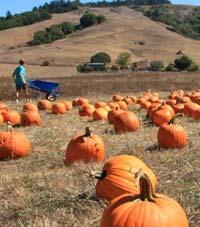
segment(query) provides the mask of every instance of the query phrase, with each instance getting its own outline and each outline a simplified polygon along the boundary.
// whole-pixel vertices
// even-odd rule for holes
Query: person
[[[13,78],[15,83],[16,93],[15,92],[16,98],[16,103],[19,102],[19,93],[23,90],[25,94],[26,100],[27,101],[29,100],[29,96],[27,86],[26,78],[26,74],[25,61],[24,59],[20,59],[19,62],[19,66],[14,70],[13,74]]]

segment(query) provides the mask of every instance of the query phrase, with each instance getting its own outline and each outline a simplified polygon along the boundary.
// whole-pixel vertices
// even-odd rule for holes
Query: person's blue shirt
[[[26,83],[26,70],[24,66],[21,65],[17,67],[13,73],[13,74],[15,81],[16,85],[21,85],[25,83]]]

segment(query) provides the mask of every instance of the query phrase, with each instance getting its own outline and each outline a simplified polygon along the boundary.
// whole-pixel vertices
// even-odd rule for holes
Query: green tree
[[[175,59],[174,63],[176,68],[181,71],[188,70],[188,69],[193,62],[193,60],[189,57],[185,55],[184,55],[180,57],[176,59]]]
[[[107,64],[111,62],[111,58],[110,57],[107,53],[103,52],[100,52],[98,53],[91,57],[91,58],[90,62],[97,63],[102,63]]]
[[[174,64],[170,63],[166,66],[165,70],[170,72],[174,72],[175,71],[175,67]]]
[[[116,62],[119,66],[124,67],[125,67],[129,64],[131,63],[131,54],[127,52],[123,52],[125,53],[121,53],[117,58]]]
[[[192,62],[188,69],[188,71],[192,72],[196,72],[200,70],[199,65],[197,63],[193,62],[193,64]]]
[[[60,25],[62,26],[62,31],[63,31],[65,35],[71,34],[74,30],[74,26],[70,23],[68,22],[64,22]]]
[[[45,31],[39,31],[35,33],[34,36],[33,41],[33,45],[39,45],[43,43],[46,43],[46,38],[47,32]]]
[[[153,71],[162,71],[160,70],[164,69],[164,65],[162,61],[151,61],[150,64],[150,69]]]
[[[100,15],[98,16],[97,17],[97,23],[100,24],[104,22],[105,20],[106,22],[106,17],[104,15]]]
[[[97,16],[91,13],[87,13],[83,15],[80,19],[80,23],[83,28],[85,28],[93,25],[97,23]]]
[[[61,25],[53,25],[45,30],[47,31],[47,32],[51,34],[51,40],[53,41],[64,38],[65,36],[64,31],[63,33]]]

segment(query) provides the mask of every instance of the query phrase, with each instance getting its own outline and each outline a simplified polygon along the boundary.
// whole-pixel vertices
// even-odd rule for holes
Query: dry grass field
[[[102,137],[106,147],[106,160],[113,156],[120,154],[127,154],[134,155],[142,160],[154,170],[158,178],[158,191],[168,195],[178,201],[184,208],[186,212],[190,223],[190,227],[196,227],[200,225],[200,166],[199,162],[200,158],[199,148],[200,144],[199,136],[200,128],[200,124],[188,118],[184,117],[177,119],[177,122],[181,124],[185,129],[188,135],[189,145],[181,150],[167,150],[158,148],[156,136],[157,130],[156,126],[151,126],[145,118],[145,111],[138,111],[135,105],[131,105],[129,109],[135,112],[137,116],[141,118],[141,128],[138,132],[119,135],[115,134],[111,125],[106,122],[95,122],[91,121],[87,118],[80,118],[78,115],[78,109],[75,108],[63,116],[56,116],[50,113],[41,112],[42,120],[41,126],[15,129],[23,132],[27,134],[32,144],[32,150],[30,155],[22,159],[16,160],[1,161],[0,170],[0,226],[46,226],[65,226],[76,227],[80,226],[90,227],[99,226],[100,219],[105,206],[106,202],[96,198],[95,191],[95,185],[96,181],[89,174],[91,170],[100,170],[104,162],[100,163],[65,165],[63,161],[66,147],[71,137],[75,134],[83,133],[86,126],[90,127],[94,133]],[[100,94],[95,96],[86,96],[93,103],[98,100],[107,101],[111,99],[110,95]],[[16,104],[10,101],[8,103],[10,109],[16,109],[21,112],[23,103]],[[122,95],[138,95],[138,93],[122,93]],[[162,97],[167,97],[167,93],[162,91]],[[5,130],[5,126],[1,126],[0,131]],[[65,100],[71,99],[71,97],[66,97]]]
[[[30,65],[31,63],[30,71],[31,75],[37,75],[51,77],[55,76],[55,71],[62,76],[73,74],[72,65],[76,65],[80,63],[88,61],[92,55],[100,51],[104,51],[110,54],[113,60],[122,52],[130,52],[133,56],[133,61],[144,60],[161,60],[167,63],[174,60],[178,51],[182,50],[182,52],[192,57],[195,61],[200,62],[200,41],[196,41],[167,30],[165,25],[152,21],[140,13],[126,7],[121,7],[117,8],[82,8],[73,12],[57,15],[53,15],[53,19],[20,28],[11,29],[4,31],[0,31],[0,76],[9,75],[8,68],[2,65],[9,63],[17,63],[20,58],[25,58]],[[91,27],[75,33],[63,39],[50,44],[33,47],[28,47],[24,44],[32,39],[34,32],[41,30],[53,24],[60,23],[66,20],[77,24],[82,14],[86,9],[98,15],[101,14],[106,15],[107,21],[99,25]],[[49,71],[47,74],[47,68],[38,67],[44,60],[48,60],[52,66]],[[54,66],[63,65],[69,67],[57,69],[53,67]],[[141,40],[145,41],[145,45],[139,45],[137,42]]]

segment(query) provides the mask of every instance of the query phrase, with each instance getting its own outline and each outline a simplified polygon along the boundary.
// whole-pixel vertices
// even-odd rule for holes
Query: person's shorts
[[[25,84],[19,84],[21,85],[16,84],[16,89],[17,91],[26,90],[27,89],[27,85]]]

